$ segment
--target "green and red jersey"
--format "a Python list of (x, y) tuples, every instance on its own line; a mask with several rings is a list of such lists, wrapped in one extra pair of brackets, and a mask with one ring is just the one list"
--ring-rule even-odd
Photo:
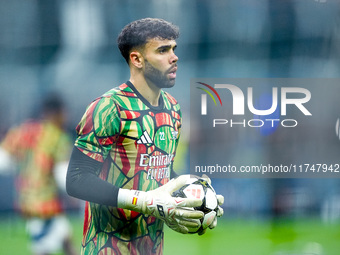
[[(109, 91), (90, 104), (76, 129), (78, 134), (75, 146), (85, 154), (99, 162), (103, 162), (103, 167), (97, 175), (102, 179), (121, 188), (148, 191), (163, 185), (169, 181), (178, 142), (181, 125), (181, 115), (179, 105), (175, 99), (162, 90), (158, 107), (151, 106), (138, 92), (131, 83), (126, 83)], [(149, 217), (129, 210), (87, 202), (85, 210), (84, 229), (81, 254), (162, 254), (163, 248), (163, 222), (153, 217)]]
[(58, 188), (55, 181), (53, 171), (56, 163), (69, 160), (71, 145), (70, 137), (61, 129), (50, 122), (44, 121), (28, 121), (12, 129), (8, 132), (1, 145), (1, 146), (18, 160), (20, 170), (17, 184), (19, 200), (19, 207), (23, 214), (27, 216), (33, 216), (41, 218), (50, 218), (62, 212), (62, 205), (58, 195)]

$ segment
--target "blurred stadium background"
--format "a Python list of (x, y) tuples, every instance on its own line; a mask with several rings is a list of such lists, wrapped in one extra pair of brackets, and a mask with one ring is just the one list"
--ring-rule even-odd
[[(169, 0), (158, 1), (154, 0), (139, 1), (135, 0), (60, 0), (10, 1), (0, 0), (0, 139), (11, 126), (36, 116), (41, 98), (50, 91), (57, 91), (62, 94), (68, 109), (67, 129), (74, 136), (74, 130), (88, 103), (109, 89), (126, 81), (129, 76), (128, 69), (116, 46), (116, 37), (123, 26), (129, 22), (144, 17), (158, 17), (171, 21), (180, 27), (181, 35), (178, 41), (179, 70), (176, 86), (169, 91), (181, 104), (183, 112), (183, 133), (180, 147), (181, 155), (176, 162), (179, 172), (186, 173), (188, 157), (187, 151), (189, 126), (189, 93), (190, 77), (298, 78), (340, 78), (340, 4), (338, 0)], [(212, 180), (217, 191), (225, 196), (225, 214), (216, 229), (201, 237), (193, 236), (184, 236), (166, 231), (165, 254), (293, 254), (340, 254), (340, 182), (336, 179), (234, 179)], [(23, 220), (16, 214), (14, 176), (0, 175), (0, 254), (28, 254)], [(82, 203), (64, 195), (64, 201), (74, 225), (75, 242), (80, 242), (82, 226)]]

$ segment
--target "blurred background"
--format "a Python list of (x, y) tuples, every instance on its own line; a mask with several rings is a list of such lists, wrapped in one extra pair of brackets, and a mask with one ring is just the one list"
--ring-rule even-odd
[[(178, 43), (179, 68), (176, 86), (168, 91), (180, 102), (183, 113), (183, 132), (176, 164), (178, 173), (188, 173), (188, 145), (190, 97), (190, 78), (205, 77), (238, 78), (340, 78), (340, 2), (336, 0), (150, 0), (143, 1), (131, 0), (60, 0), (10, 1), (0, 0), (0, 140), (10, 128), (28, 118), (35, 118), (42, 98), (52, 90), (62, 94), (67, 110), (66, 130), (75, 138), (74, 129), (89, 103), (108, 90), (128, 80), (129, 70), (116, 45), (117, 35), (126, 24), (139, 18), (150, 17), (162, 18), (179, 25), (181, 34)], [(191, 236), (185, 238), (167, 230), (165, 240), (165, 254), (179, 253), (192, 254), (340, 254), (340, 182), (336, 179), (225, 179), (221, 180), (213, 179), (217, 192), (225, 196), (224, 215), (216, 229), (201, 237)], [(24, 222), (16, 215), (14, 175), (0, 175), (0, 254), (28, 254), (26, 250), (16, 253), (1, 248), (22, 241), (25, 250)], [(74, 221), (75, 243), (81, 239), (83, 202), (71, 199), (64, 194), (64, 204)], [(259, 149), (265, 144), (253, 147)]]

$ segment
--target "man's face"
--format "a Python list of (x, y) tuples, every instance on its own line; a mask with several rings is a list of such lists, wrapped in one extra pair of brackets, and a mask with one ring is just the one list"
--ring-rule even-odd
[(174, 86), (176, 77), (177, 65), (178, 58), (174, 52), (177, 46), (175, 40), (170, 40), (156, 39), (156, 38), (150, 40), (147, 42), (143, 51), (144, 63), (144, 76), (147, 82), (153, 84), (159, 88), (168, 88)]

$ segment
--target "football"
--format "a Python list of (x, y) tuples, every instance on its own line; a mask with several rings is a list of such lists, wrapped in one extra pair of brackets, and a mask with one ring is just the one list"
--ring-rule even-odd
[(211, 185), (205, 180), (198, 177), (191, 177), (187, 182), (187, 183), (177, 190), (172, 193), (172, 197), (191, 198), (195, 198), (202, 199), (203, 202), (201, 206), (194, 208), (195, 210), (199, 210), (203, 212), (205, 216), (201, 220), (201, 225), (199, 229), (189, 230), (189, 233), (197, 233), (207, 228), (214, 220), (216, 216), (218, 208), (218, 202), (215, 191)]

